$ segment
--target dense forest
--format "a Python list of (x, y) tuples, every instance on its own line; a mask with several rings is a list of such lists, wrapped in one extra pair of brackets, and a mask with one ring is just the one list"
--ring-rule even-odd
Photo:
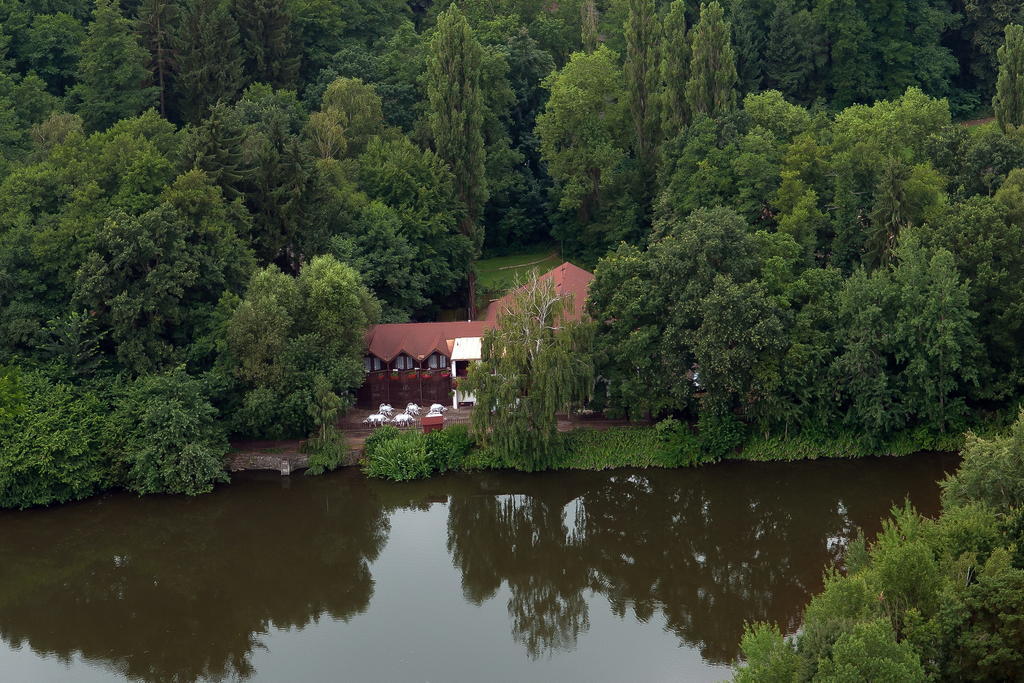
[[(696, 425), (713, 454), (727, 453), (754, 436), (811, 440), (854, 438), (876, 450), (934, 445), (974, 424), (1006, 421), (1021, 393), (1024, 283), (1024, 33), (1024, 8), (1015, 2), (924, 0), (736, 0), (703, 4), (681, 0), (410, 2), (403, 0), (53, 0), (11, 0), (0, 5), (0, 506), (28, 506), (77, 499), (115, 485), (135, 491), (199, 493), (221, 480), (228, 436), (330, 438), (328, 427), (362, 381), (362, 333), (376, 321), (434, 320), (443, 309), (476, 313), (475, 260), (546, 243), (597, 274), (589, 305), (597, 330), (588, 353), (594, 409)], [(968, 127), (958, 121), (990, 113), (998, 122)]]

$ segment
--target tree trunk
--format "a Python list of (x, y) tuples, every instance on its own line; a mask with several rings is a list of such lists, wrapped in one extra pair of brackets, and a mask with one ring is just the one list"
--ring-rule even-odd
[(469, 320), (475, 320), (477, 315), (476, 298), (476, 276), (475, 271), (471, 270), (468, 275), (467, 282), (468, 295), (467, 314)]

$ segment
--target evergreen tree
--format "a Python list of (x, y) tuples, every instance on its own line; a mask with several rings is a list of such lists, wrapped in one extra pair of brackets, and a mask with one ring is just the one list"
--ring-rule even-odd
[(691, 57), (686, 17), (686, 0), (673, 0), (664, 21), (663, 33), (661, 45), (661, 69), (662, 91), (661, 113), (662, 117), (662, 132), (667, 139), (672, 139), (680, 133), (689, 120), (686, 96), (686, 84), (689, 78), (689, 69)]
[(743, 93), (754, 93), (760, 91), (764, 75), (765, 25), (757, 10), (753, 5), (754, 0), (732, 0), (729, 4), (729, 20), (732, 26), (734, 48), (739, 89)]
[[(474, 253), (477, 257), (482, 244), (481, 213), (488, 196), (485, 174), (485, 150), (482, 132), (484, 113), (480, 79), (483, 51), (464, 15), (453, 4), (438, 17), (436, 34), (431, 42), (427, 73), (428, 119), (436, 153), (452, 168), (457, 198), (465, 209), (460, 221), (460, 232), (470, 238), (474, 246)], [(468, 311), (470, 319), (476, 316), (475, 274), (471, 269), (468, 280)]]
[(638, 164), (640, 188), (640, 201), (645, 213), (649, 212), (654, 192), (654, 182), (656, 174), (657, 148), (660, 141), (660, 122), (658, 108), (658, 84), (659, 80), (658, 43), (660, 36), (660, 27), (655, 12), (654, 0), (630, 0), (628, 17), (625, 28), (627, 50), (624, 72), (634, 132), (634, 149)]
[(998, 122), (1004, 132), (1010, 128), (1024, 125), (1024, 26), (1013, 24), (1005, 27), (1005, 43), (997, 52), (999, 63), (999, 71), (993, 105)]
[(282, 0), (234, 0), (233, 13), (238, 24), (245, 61), (244, 68), (246, 75), (254, 82), (265, 82), (276, 88), (288, 88), (293, 86), (298, 74), (299, 59), (295, 52), (290, 27), (291, 19)]
[(690, 78), (687, 84), (687, 99), (692, 115), (703, 114), (714, 117), (731, 110), (735, 106), (737, 77), (735, 58), (730, 39), (730, 26), (724, 19), (723, 11), (717, 0), (707, 4), (702, 4), (699, 21), (692, 32)]
[(827, 8), (825, 27), (831, 47), (828, 80), (832, 103), (839, 110), (855, 103), (873, 100), (878, 80), (877, 69), (871, 57), (870, 48), (873, 38), (872, 30), (856, 0), (834, 0)]
[(175, 67), (175, 56), (172, 44), (172, 39), (178, 17), (178, 6), (170, 0), (143, 0), (140, 6), (136, 26), (143, 45), (150, 52), (149, 68), (154, 77), (159, 94), (160, 113), (166, 117), (169, 83)]
[(226, 198), (232, 200), (242, 195), (242, 186), (248, 174), (243, 159), (242, 146), (244, 138), (244, 129), (235, 111), (223, 102), (218, 102), (211, 107), (208, 116), (197, 126), (187, 128), (182, 146), (182, 157), (187, 168), (197, 168), (203, 170), (213, 183), (218, 185)]
[(77, 110), (88, 127), (95, 130), (104, 129), (120, 119), (135, 116), (154, 103), (156, 92), (150, 84), (150, 75), (146, 68), (147, 54), (132, 30), (131, 22), (122, 16), (114, 0), (97, 0), (87, 37), (82, 45), (77, 70), (78, 83), (72, 90), (72, 98), (77, 101)]
[(765, 51), (765, 66), (766, 88), (776, 89), (793, 99), (803, 99), (800, 95), (804, 90), (813, 65), (807, 50), (807, 40), (811, 37), (802, 35), (799, 17), (793, 0), (778, 0), (768, 28), (768, 39)]
[(190, 122), (199, 121), (213, 104), (220, 100), (232, 101), (244, 85), (238, 26), (229, 11), (226, 0), (186, 0), (183, 10), (181, 24), (174, 43), (178, 53), (178, 74), (176, 85), (179, 97), (179, 113), (184, 120)]

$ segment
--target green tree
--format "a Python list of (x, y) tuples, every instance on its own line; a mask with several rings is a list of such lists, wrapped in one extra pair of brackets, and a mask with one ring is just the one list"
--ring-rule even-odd
[(630, 0), (628, 17), (625, 28), (626, 44), (626, 57), (623, 71), (634, 133), (634, 147), (640, 178), (640, 202), (645, 215), (649, 214), (654, 192), (654, 182), (657, 172), (657, 152), (661, 135), (658, 103), (659, 65), (658, 45), (662, 38), (659, 21), (656, 15), (654, 0)]
[[(470, 239), (474, 247), (474, 257), (479, 254), (483, 236), (480, 223), (483, 207), (489, 197), (485, 173), (486, 155), (482, 131), (484, 111), (480, 78), (483, 50), (464, 16), (454, 3), (438, 17), (436, 32), (431, 42), (427, 73), (428, 118), (435, 151), (452, 169), (456, 195), (464, 210), (460, 222), (460, 231)], [(470, 270), (467, 280), (467, 304), (469, 318), (475, 318), (476, 310), (475, 271)]]
[(362, 284), (358, 272), (329, 256), (318, 256), (302, 267), (298, 277), (287, 275), (272, 265), (254, 274), (243, 298), (236, 306), (225, 326), (225, 366), (239, 384), (241, 402), (232, 408), (230, 418), (233, 430), (246, 435), (276, 438), (307, 435), (314, 428), (317, 402), (315, 389), (325, 387), (350, 406), (353, 392), (363, 381), (362, 355), (366, 329), (380, 317), (380, 305)]
[(723, 11), (717, 0), (707, 4), (702, 4), (699, 21), (691, 33), (691, 51), (690, 77), (687, 83), (687, 100), (691, 113), (716, 117), (731, 110), (735, 106), (737, 77), (735, 59), (731, 42), (731, 27), (724, 19)]
[(748, 283), (757, 272), (755, 246), (745, 222), (731, 209), (699, 209), (680, 222), (657, 225), (646, 252), (625, 243), (599, 262), (588, 296), (588, 308), (597, 325), (594, 351), (598, 375), (604, 379), (597, 392), (613, 410), (637, 416), (659, 416), (694, 408), (692, 373), (697, 332), (703, 321), (703, 303), (715, 285), (717, 275), (723, 275), (738, 283)]
[(997, 52), (999, 68), (996, 90), (992, 103), (998, 123), (1004, 132), (1010, 128), (1024, 125), (1024, 26), (1017, 24), (1006, 25), (1004, 45)]
[(919, 422), (933, 430), (943, 432), (959, 422), (965, 411), (963, 397), (967, 383), (976, 383), (978, 378), (977, 365), (980, 350), (974, 325), (976, 314), (970, 307), (967, 283), (963, 282), (955, 267), (953, 255), (942, 248), (931, 253), (920, 246), (916, 235), (907, 235), (902, 240), (896, 256), (899, 262), (893, 274), (900, 295), (893, 331), (896, 361), (903, 366), (902, 381), (908, 406)]
[(218, 192), (201, 171), (194, 170), (179, 177), (165, 192), (162, 203), (138, 216), (115, 210), (107, 216), (93, 238), (93, 244), (76, 272), (72, 300), (75, 306), (89, 309), (97, 319), (101, 330), (109, 330), (109, 341), (121, 366), (136, 374), (149, 373), (182, 359), (181, 352), (195, 336), (197, 328), (225, 290), (240, 289), (253, 267), (251, 252), (237, 234), (237, 226)]
[(167, 373), (141, 377), (126, 388), (116, 401), (113, 422), (119, 450), (118, 457), (125, 467), (125, 484), (128, 489), (140, 494), (165, 493), (195, 495), (211, 491), (215, 483), (229, 481), (224, 462), (229, 446), (216, 410), (210, 403), (201, 380), (189, 376), (181, 368)]
[(81, 46), (81, 54), (77, 68), (77, 83), (71, 91), (71, 96), (77, 104), (77, 111), (91, 130), (103, 130), (120, 119), (137, 115), (154, 104), (157, 93), (155, 88), (150, 85), (151, 77), (146, 67), (148, 56), (132, 29), (131, 22), (122, 16), (114, 0), (97, 0), (92, 22), (88, 28), (88, 34)]
[(346, 148), (352, 156), (364, 152), (371, 136), (383, 134), (384, 126), (381, 100), (373, 86), (364, 83), (358, 79), (341, 77), (332, 82), (324, 92), (320, 110), (329, 117), (330, 122), (339, 127), (346, 142)]
[(87, 34), (86, 27), (76, 17), (64, 12), (53, 14), (38, 14), (32, 18), (22, 53), (28, 67), (46, 81), (48, 91), (57, 96), (63, 96), (75, 83), (81, 45)]
[(770, 8), (768, 3), (761, 3), (756, 0), (729, 0), (726, 4), (729, 20), (732, 27), (733, 47), (736, 61), (737, 83), (741, 93), (748, 94), (759, 92), (764, 78), (767, 25), (764, 15), (765, 9)]
[(829, 35), (830, 50), (829, 89), (834, 107), (843, 108), (855, 103), (873, 100), (876, 91), (872, 88), (879, 80), (878, 70), (871, 57), (870, 47), (872, 39), (871, 29), (861, 9), (858, 0), (836, 0), (825, 6), (825, 27)]
[(544, 83), (550, 94), (545, 110), (537, 119), (537, 133), (540, 139), (541, 154), (555, 183), (561, 211), (575, 212), (576, 223), (583, 232), (582, 241), (598, 248), (598, 253), (628, 234), (628, 228), (617, 220), (608, 225), (601, 223), (613, 207), (626, 176), (624, 165), (628, 157), (624, 140), (628, 139), (627, 116), (627, 99), (617, 55), (605, 46), (601, 46), (592, 54), (574, 53), (564, 68), (549, 75)]
[(243, 187), (246, 205), (253, 216), (253, 241), (257, 256), (265, 263), (273, 262), (293, 273), (297, 273), (305, 256), (325, 251), (328, 235), (328, 224), (325, 181), (311, 156), (309, 147), (299, 134), (307, 116), (292, 91), (276, 91), (266, 84), (254, 84), (248, 88), (235, 108), (245, 130), (242, 149), (245, 180)]
[(153, 76), (159, 95), (160, 114), (167, 116), (167, 102), (171, 85), (171, 79), (176, 67), (175, 53), (173, 43), (179, 11), (176, 4), (168, 0), (143, 0), (139, 7), (136, 29), (140, 36), (142, 44), (150, 54), (148, 67)]
[(559, 295), (550, 281), (541, 281), (535, 277), (519, 288), (507, 312), (501, 317), (497, 326), (483, 334), (482, 361), (471, 366), (469, 375), (464, 381), (467, 390), (475, 394), (477, 400), (473, 413), (473, 425), (486, 447), (492, 448), (501, 460), (511, 466), (530, 471), (544, 469), (552, 465), (558, 453), (557, 413), (586, 398), (590, 389), (593, 373), (589, 351), (589, 324), (568, 320), (566, 313), (572, 309), (572, 301), (564, 295)]
[(765, 65), (766, 87), (777, 89), (795, 100), (808, 101), (809, 87), (815, 64), (814, 47), (821, 34), (821, 29), (814, 24), (811, 13), (807, 10), (797, 10), (794, 0), (778, 0), (769, 24), (765, 52)]
[(197, 125), (186, 128), (181, 150), (184, 167), (190, 170), (194, 168), (202, 171), (218, 186), (228, 200), (233, 200), (242, 195), (245, 182), (251, 170), (245, 164), (243, 149), (245, 130), (238, 112), (220, 100), (210, 108), (208, 116)]
[(680, 133), (689, 120), (686, 93), (686, 85), (688, 81), (691, 56), (686, 19), (686, 0), (673, 0), (664, 19), (661, 47), (661, 88), (662, 100), (660, 108), (662, 116), (662, 131), (667, 139), (673, 139)]
[(238, 26), (244, 60), (243, 71), (253, 82), (268, 84), (275, 88), (288, 88), (293, 86), (298, 74), (299, 58), (296, 53), (290, 25), (291, 18), (283, 0), (233, 0), (232, 11)]
[(1000, 512), (1024, 506), (1024, 412), (1014, 423), (1007, 434), (988, 439), (969, 433), (962, 453), (963, 461), (956, 473), (949, 475), (942, 481), (943, 503), (948, 507), (980, 503)]
[(737, 407), (753, 418), (761, 412), (759, 405), (774, 395), (781, 381), (779, 366), (786, 346), (786, 320), (784, 315), (766, 294), (760, 282), (737, 284), (727, 277), (719, 275), (701, 305), (702, 322), (693, 338), (693, 351), (703, 395), (700, 408), (718, 416), (730, 415)]
[(861, 680), (888, 681), (904, 681), (908, 683), (922, 683), (927, 679), (919, 657), (910, 644), (905, 642), (898, 642), (890, 624), (881, 619), (855, 626), (836, 640), (830, 656), (821, 662), (815, 680), (830, 683)]
[(206, 115), (211, 106), (221, 100), (232, 102), (245, 85), (238, 25), (230, 13), (226, 0), (186, 0), (182, 7), (180, 24), (173, 41), (177, 54), (178, 73), (175, 82), (179, 115), (187, 122), (197, 123)]
[(25, 373), (19, 379), (21, 398), (18, 402), (18, 409), (11, 411), (5, 405), (0, 417), (0, 508), (23, 508), (78, 500), (90, 496), (112, 485), (112, 458), (105, 441), (109, 431), (108, 407), (94, 393), (64, 384), (52, 383), (38, 373)]

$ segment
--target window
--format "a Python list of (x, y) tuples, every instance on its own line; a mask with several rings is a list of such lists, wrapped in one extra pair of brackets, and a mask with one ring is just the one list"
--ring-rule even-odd
[(445, 356), (434, 352), (428, 359), (428, 367), (432, 369), (447, 368), (448, 366), (448, 358)]
[(364, 356), (364, 370), (368, 372), (377, 371), (381, 370), (383, 367), (382, 361), (378, 358), (371, 355)]
[(414, 363), (412, 358), (407, 355), (403, 354), (396, 357), (394, 361), (394, 368), (400, 370), (409, 370), (414, 368)]

